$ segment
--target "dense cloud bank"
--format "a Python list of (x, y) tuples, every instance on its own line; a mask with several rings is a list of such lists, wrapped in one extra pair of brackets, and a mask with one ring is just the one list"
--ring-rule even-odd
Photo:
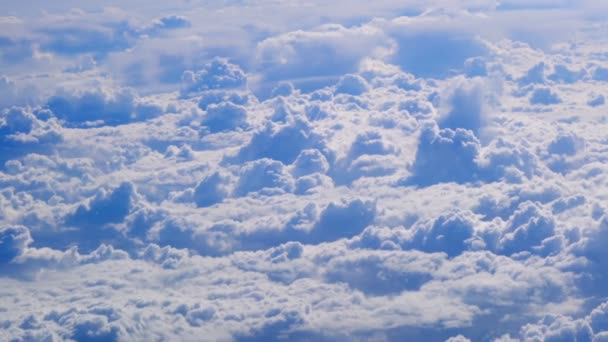
[[(450, 8), (427, 8), (426, 2), (335, 5), (324, 3), (321, 23), (295, 15), (288, 4), (261, 1), (248, 4), (177, 2), (170, 10), (153, 0), (145, 10), (128, 1), (119, 8), (100, 8), (96, 2), (68, 11), (61, 1), (34, 17), (25, 5), (0, 5), (9, 15), (0, 17), (0, 299), (0, 341), (131, 341), (135, 340), (294, 341), (608, 341), (608, 177), (608, 146), (605, 102), (608, 67), (606, 60), (605, 19), (592, 15), (608, 9), (598, 2), (501, 1), (453, 1)], [(519, 16), (549, 23), (539, 29), (520, 23)], [(577, 39), (564, 40), (563, 25), (577, 33)]]

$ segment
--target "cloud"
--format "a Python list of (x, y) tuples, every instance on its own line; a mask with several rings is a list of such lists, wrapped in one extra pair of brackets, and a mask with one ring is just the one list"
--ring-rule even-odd
[(286, 96), (287, 96), (291, 95), (294, 91), (295, 90), (293, 86), (290, 82), (283, 82), (285, 83), (281, 83), (274, 88), (273, 88), (271, 93), (271, 97)]
[(548, 147), (548, 152), (553, 154), (564, 155), (575, 155), (583, 147), (584, 143), (579, 137), (572, 133), (562, 132), (558, 134)]
[(147, 28), (143, 31), (149, 34), (153, 35), (160, 34), (166, 30), (173, 30), (187, 28), (191, 27), (191, 22), (186, 18), (182, 16), (175, 15), (171, 15), (160, 18), (156, 20)]
[(592, 107), (596, 107), (604, 105), (606, 100), (605, 101), (605, 97), (602, 95), (600, 95), (592, 94), (588, 101), (587, 102), (588, 105)]
[(84, 125), (94, 125), (98, 124), (105, 125), (119, 125), (135, 121), (146, 120), (158, 116), (163, 112), (163, 108), (157, 104), (149, 103), (139, 97), (138, 93), (134, 90), (129, 88), (115, 89), (110, 89), (101, 88), (93, 90), (71, 92), (67, 90), (62, 90), (48, 99), (46, 106), (58, 118), (65, 121), (67, 125), (79, 126)]
[(0, 143), (2, 141), (0, 161), (3, 164), (13, 158), (17, 158), (30, 153), (47, 153), (51, 151), (54, 145), (61, 143), (64, 138), (64, 131), (60, 124), (52, 115), (48, 110), (37, 109), (33, 112), (30, 108), (14, 107), (0, 112)]
[(337, 84), (336, 89), (336, 94), (360, 95), (368, 90), (368, 86), (366, 81), (361, 77), (357, 75), (346, 75), (341, 78)]
[(22, 106), (38, 104), (39, 98), (39, 92), (34, 85), (25, 85), (27, 86), (20, 85), (11, 79), (3, 75), (0, 75), (0, 90), (3, 94), (3, 96), (0, 100), (0, 108), (7, 108), (15, 106)]
[(429, 252), (444, 252), (451, 256), (455, 256), (470, 248), (467, 246), (471, 241), (473, 236), (475, 224), (475, 219), (471, 217), (469, 213), (456, 212), (443, 215), (439, 217), (427, 227), (422, 227), (417, 230), (410, 243), (412, 247), (418, 249)]
[(339, 204), (331, 202), (320, 214), (318, 222), (314, 225), (313, 230), (303, 240), (312, 243), (317, 243), (325, 241), (332, 241), (339, 238), (355, 236), (367, 226), (372, 223), (376, 213), (376, 204), (370, 201), (354, 200), (349, 203)]
[(290, 165), (297, 158), (301, 151), (308, 149), (315, 149), (325, 150), (322, 139), (311, 128), (311, 124), (297, 117), (294, 121), (281, 125), (277, 125), (270, 123), (266, 123), (264, 127), (253, 135), (249, 143), (241, 148), (236, 156), (237, 160), (244, 161), (248, 161), (263, 158), (270, 158)]
[(543, 84), (546, 82), (545, 71), (545, 63), (541, 62), (528, 70), (525, 75), (518, 79), (518, 83), (520, 86), (524, 86), (532, 84)]
[(521, 333), (521, 338), (532, 339), (544, 339), (542, 340), (565, 339), (585, 340), (594, 341), (601, 341), (606, 338), (606, 330), (608, 327), (605, 323), (606, 311), (606, 304), (604, 303), (593, 309), (587, 316), (577, 319), (568, 316), (548, 315), (537, 323), (529, 324), (523, 327)]
[(448, 128), (455, 129), (459, 128), (468, 129), (480, 137), (482, 128), (489, 124), (490, 118), (489, 112), (492, 108), (492, 101), (491, 97), (496, 97), (495, 92), (491, 83), (478, 80), (471, 81), (459, 80), (450, 85), (448, 89), (443, 92), (447, 94), (445, 103), (440, 106), (442, 113), (439, 119), (439, 126), (442, 128)]
[(200, 182), (198, 184), (194, 190), (193, 198), (195, 202), (198, 207), (205, 207), (213, 205), (219, 203), (226, 197), (228, 193), (224, 186), (225, 178), (218, 172), (216, 172), (206, 177)]
[(224, 131), (233, 130), (240, 128), (247, 128), (247, 115), (246, 110), (242, 107), (229, 102), (223, 102), (216, 105), (213, 104), (206, 107), (207, 114), (202, 121), (202, 124), (208, 128), (212, 133)]
[(294, 186), (292, 177), (290, 176), (285, 167), (281, 162), (268, 159), (258, 159), (258, 160), (245, 164), (241, 171), (240, 177), (235, 189), (235, 195), (239, 196), (243, 196), (249, 193), (267, 189), (279, 189), (288, 192), (292, 192)]
[(574, 83), (578, 81), (584, 77), (586, 73), (584, 69), (579, 71), (574, 71), (567, 68), (569, 67), (562, 65), (556, 65), (554, 68), (554, 73), (548, 76), (548, 80), (549, 79), (555, 82), (569, 84)]
[(75, 212), (66, 219), (67, 225), (84, 226), (93, 226), (122, 222), (131, 209), (132, 196), (134, 195), (134, 188), (132, 184), (128, 183), (122, 183), (118, 188), (114, 189), (111, 193), (107, 193), (102, 189), (88, 205), (80, 205)]
[(433, 126), (427, 126), (422, 129), (420, 136), (418, 148), (415, 160), (412, 166), (412, 176), (406, 183), (426, 186), (441, 182), (466, 182), (473, 181), (477, 176), (477, 165), (475, 161), (479, 154), (480, 146), (479, 141), (471, 131), (459, 128), (454, 130), (448, 128), (440, 130)]
[(85, 27), (82, 22), (75, 25), (66, 25), (43, 29), (39, 32), (46, 36), (48, 40), (42, 44), (42, 50), (49, 51), (61, 55), (73, 55), (87, 53), (99, 54), (101, 56), (111, 51), (118, 51), (126, 49), (133, 45), (136, 38), (136, 33), (128, 24), (119, 22), (112, 25), (92, 27)]
[(531, 104), (548, 105), (557, 104), (562, 102), (558, 94), (557, 94), (548, 88), (538, 88), (533, 91), (530, 101)]
[(600, 81), (608, 81), (608, 68), (601, 67), (597, 67), (593, 72), (592, 77), (593, 80)]
[(471, 38), (460, 39), (451, 37), (449, 34), (441, 32), (434, 33), (427, 33), (410, 35), (402, 33), (398, 34), (397, 38), (399, 43), (399, 51), (395, 60), (404, 70), (412, 73), (417, 76), (438, 78), (447, 76), (454, 70), (462, 69), (466, 60), (481, 55), (485, 54), (485, 48), (482, 43)]
[(3, 129), (3, 136), (13, 136), (14, 140), (18, 134), (27, 134), (31, 133), (34, 127), (38, 120), (35, 115), (26, 109), (14, 107), (3, 111), (2, 115), (3, 123), (2, 127)]
[(225, 59), (219, 58), (215, 58), (204, 66), (201, 70), (195, 71), (185, 71), (182, 76), (182, 87), (181, 92), (183, 96), (187, 96), (188, 94), (207, 90), (239, 88), (245, 87), (247, 83), (247, 78), (245, 73), (236, 65), (229, 62)]
[(31, 43), (25, 40), (21, 39), (16, 39), (8, 37), (0, 36), (0, 45), (3, 49), (3, 52), (0, 56), (2, 63), (5, 64), (12, 65), (16, 64), (24, 59), (28, 59), (32, 58), (35, 52), (34, 48)]
[(346, 155), (343, 159), (336, 161), (333, 168), (330, 173), (334, 180), (338, 184), (348, 184), (362, 177), (379, 177), (393, 174), (397, 169), (395, 158), (399, 151), (394, 144), (386, 139), (380, 132), (371, 130), (357, 135), (351, 145)]
[(3, 227), (0, 231), (0, 247), (0, 263), (5, 264), (14, 261), (18, 257), (23, 254), (28, 245), (33, 242), (28, 229), (22, 226), (17, 226), (15, 227)]
[(509, 255), (515, 253), (522, 251), (528, 251), (552, 254), (558, 252), (554, 249), (559, 247), (559, 241), (557, 245), (550, 239), (555, 237), (555, 223), (550, 214), (544, 213), (534, 204), (530, 202), (523, 202), (517, 209), (507, 223), (506, 229), (502, 233), (499, 243), (503, 252)]
[(486, 61), (481, 57), (472, 57), (465, 60), (464, 69), (466, 76), (471, 77), (485, 77), (488, 73)]
[(329, 163), (327, 159), (319, 150), (315, 149), (305, 149), (307, 150), (302, 150), (295, 160), (292, 165), (292, 172), (295, 177), (300, 177), (312, 174), (318, 173), (325, 174), (329, 169)]
[(381, 54), (392, 48), (392, 43), (378, 28), (367, 26), (348, 28), (341, 25), (328, 25), (321, 26), (309, 31), (294, 31), (279, 36), (266, 39), (259, 43), (256, 50), (257, 69), (261, 71), (266, 81), (276, 81), (283, 80), (300, 81), (305, 85), (309, 82), (313, 87), (315, 83), (326, 84), (327, 80), (356, 70), (360, 61), (365, 57)]
[(8, 15), (0, 18), (0, 92), (0, 237), (0, 296), (11, 299), (0, 306), (0, 340), (200, 340), (377, 340), (484, 341), (606, 339), (606, 242), (608, 223), (605, 200), (607, 148), (603, 84), (607, 78), (601, 14), (605, 6), (595, 1), (572, 2), (416, 1), (411, 2), (313, 3), (296, 8), (287, 2), (223, 3), (188, 1), (168, 4), (125, 1), (113, 8), (94, 0), (74, 9), (65, 0), (38, 6), (46, 12), (34, 15), (31, 3), (0, 4)]
[(42, 54), (46, 54), (50, 57), (56, 56), (60, 59), (67, 59), (85, 54), (94, 55), (96, 59), (105, 59), (110, 53), (125, 50), (135, 45), (141, 35), (138, 28), (130, 21), (126, 13), (116, 8), (100, 8), (94, 11), (88, 11), (73, 9), (67, 12), (62, 11), (58, 12), (53, 11), (38, 15), (34, 19), (30, 17), (23, 20), (20, 26), (12, 27), (11, 31), (16, 39), (11, 39), (12, 58), (21, 57), (12, 62), (17, 65), (28, 59), (35, 61)]

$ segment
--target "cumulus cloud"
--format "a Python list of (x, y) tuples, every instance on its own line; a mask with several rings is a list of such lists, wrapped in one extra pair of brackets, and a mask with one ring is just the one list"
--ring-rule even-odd
[(484, 90), (490, 84), (484, 84), (480, 81), (467, 83), (462, 81), (451, 85), (451, 89), (445, 91), (448, 95), (447, 103), (443, 104), (443, 111), (445, 112), (440, 119), (439, 124), (441, 128), (449, 128), (454, 129), (461, 128), (470, 130), (478, 136), (481, 128), (488, 123), (489, 119), (488, 111), (490, 110), (488, 102)]
[(0, 90), (4, 96), (0, 100), (0, 108), (7, 108), (15, 106), (21, 106), (38, 104), (39, 100), (39, 91), (33, 84), (20, 85), (9, 77), (0, 74)]
[(218, 89), (243, 88), (247, 83), (247, 78), (245, 73), (236, 65), (229, 62), (225, 59), (219, 58), (215, 58), (204, 66), (201, 70), (195, 71), (185, 71), (182, 76), (182, 94), (185, 95), (195, 92)]
[(360, 95), (368, 90), (368, 86), (366, 81), (360, 76), (356, 75), (348, 75), (341, 77), (336, 86), (336, 94)]
[(557, 104), (563, 101), (559, 97), (555, 92), (548, 88), (538, 88), (533, 91), (530, 100), (530, 104), (548, 105)]
[(302, 150), (314, 148), (325, 150), (324, 145), (321, 137), (314, 132), (308, 122), (298, 118), (292, 122), (282, 125), (278, 125), (271, 123), (266, 123), (264, 128), (255, 133), (248, 144), (243, 146), (239, 151), (236, 158), (241, 161), (245, 161), (254, 160), (262, 158), (270, 158), (284, 163), (291, 164), (298, 156)]
[(14, 107), (0, 112), (0, 141), (2, 145), (0, 148), (1, 153), (0, 158), (0, 163), (4, 164), (14, 158), (20, 157), (29, 153), (50, 153), (55, 145), (63, 141), (63, 128), (56, 118), (47, 110), (43, 110), (39, 109), (34, 111), (28, 108), (18, 107)]
[(412, 166), (412, 176), (407, 182), (413, 184), (417, 184), (423, 186), (431, 185), (440, 182), (467, 182), (475, 180), (478, 176), (478, 169), (475, 161), (479, 154), (480, 146), (479, 141), (471, 131), (460, 128), (453, 130), (449, 128), (439, 130), (436, 126), (425, 126), (421, 132), (415, 160)]
[(109, 223), (115, 223), (123, 221), (130, 210), (131, 204), (131, 199), (134, 193), (133, 185), (129, 183), (124, 183), (109, 193), (102, 190), (95, 197), (88, 205), (80, 205), (75, 212), (66, 219), (67, 225), (86, 226), (92, 226), (103, 225)]
[(194, 200), (197, 206), (201, 207), (205, 207), (213, 205), (222, 201), (227, 195), (227, 191), (224, 184), (225, 182), (224, 177), (218, 172), (216, 172), (204, 178), (196, 187), (193, 194)]
[(216, 340), (376, 340), (483, 341), (604, 340), (608, 336), (606, 295), (608, 212), (605, 199), (607, 150), (604, 82), (608, 80), (602, 26), (604, 6), (596, 2), (442, 1), (320, 3), (316, 0), (296, 8), (287, 2), (193, 2), (173, 4), (126, 2), (104, 10), (100, 1), (84, 2), (79, 10), (62, 1), (40, 5), (47, 11), (34, 16), (26, 3), (0, 4), (10, 16), (0, 17), (0, 232), (0, 296), (11, 299), (0, 304), (0, 340)]
[(133, 45), (138, 37), (137, 30), (126, 22), (118, 20), (110, 20), (109, 22), (101, 23), (87, 21), (87, 14), (74, 11), (69, 15), (57, 21), (52, 25), (39, 29), (39, 33), (43, 35), (41, 47), (43, 50), (55, 53), (61, 55), (75, 55), (87, 53), (93, 53), (102, 56), (112, 51), (117, 51), (126, 49)]
[(229, 102), (223, 102), (216, 105), (211, 105), (206, 108), (207, 113), (201, 123), (208, 128), (212, 133), (247, 127), (247, 114), (244, 108)]
[(299, 177), (308, 175), (316, 173), (320, 173), (322, 174), (327, 172), (329, 168), (329, 163), (327, 159), (319, 150), (315, 149), (307, 149), (301, 151), (292, 165), (292, 172), (294, 176)]
[(596, 107), (601, 106), (605, 104), (605, 99), (604, 95), (602, 95), (592, 94), (587, 102), (588, 105), (592, 107)]
[(546, 82), (545, 71), (545, 63), (541, 62), (528, 70), (522, 77), (518, 79), (518, 83), (520, 86), (524, 86), (532, 84), (543, 84)]
[(58, 118), (66, 121), (66, 124), (75, 126), (100, 124), (107, 125), (118, 125), (136, 121), (145, 120), (159, 115), (163, 112), (163, 108), (159, 104), (149, 103), (140, 98), (138, 94), (135, 90), (127, 88), (119, 89), (104, 89), (102, 88), (90, 91), (79, 91), (71, 92), (67, 90), (62, 90), (47, 100), (46, 107)]
[(293, 190), (293, 180), (287, 171), (285, 166), (281, 162), (264, 158), (245, 164), (242, 169), (240, 177), (235, 189), (235, 195), (242, 196), (254, 192), (266, 189), (270, 190), (277, 189), (289, 192)]
[(606, 302), (593, 309), (589, 314), (577, 319), (568, 316), (554, 315), (548, 315), (538, 322), (529, 324), (522, 328), (520, 335), (523, 339), (536, 340), (578, 340), (603, 341), (607, 336), (606, 332), (608, 328), (606, 325)]
[(263, 40), (257, 45), (256, 58), (258, 67), (263, 73), (265, 79), (270, 81), (289, 80), (302, 82), (306, 89), (316, 88), (320, 85), (327, 85), (327, 78), (334, 79), (346, 73), (356, 71), (359, 63), (366, 57), (384, 54), (392, 48), (392, 43), (379, 28), (368, 26), (348, 28), (341, 25), (329, 24), (321, 26), (309, 31), (296, 31)]

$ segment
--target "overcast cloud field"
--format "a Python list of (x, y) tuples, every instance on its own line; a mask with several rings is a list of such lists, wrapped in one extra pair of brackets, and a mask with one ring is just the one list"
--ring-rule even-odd
[(601, 0), (410, 0), (406, 1), (236, 0), (89, 0), (0, 0), (0, 341), (573, 341), (608, 342), (608, 17), (608, 2)]

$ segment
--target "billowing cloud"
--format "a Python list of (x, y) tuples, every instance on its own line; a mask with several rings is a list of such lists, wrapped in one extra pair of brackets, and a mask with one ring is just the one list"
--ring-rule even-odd
[(604, 5), (596, 1), (442, 1), (319, 3), (294, 5), (290, 2), (175, 2), (169, 5), (154, 1), (88, 2), (73, 10), (67, 1), (39, 4), (43, 12), (34, 14), (32, 3), (0, 4), (7, 14), (0, 18), (0, 251), (0, 304), (0, 340), (32, 341), (93, 340), (345, 341), (370, 340), (488, 341), (607, 340), (608, 208), (606, 201), (608, 146), (604, 108), (608, 67), (605, 61)]

